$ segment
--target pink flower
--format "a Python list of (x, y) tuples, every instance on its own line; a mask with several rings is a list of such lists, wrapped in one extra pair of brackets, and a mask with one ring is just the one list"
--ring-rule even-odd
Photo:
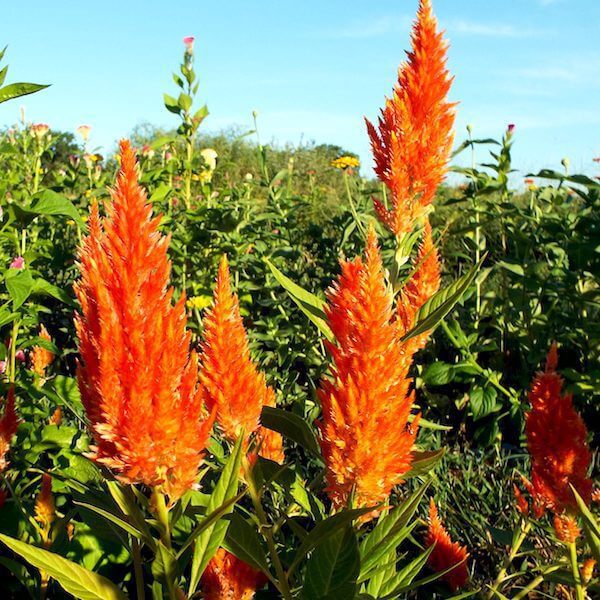
[(507, 128), (507, 132), (510, 134), (512, 134), (515, 128), (515, 124), (511, 123), (512, 124), (509, 124)]
[(24, 363), (26, 360), (26, 356), (24, 351), (22, 350), (17, 350), (15, 354), (15, 356), (16, 360), (22, 363)]
[(193, 49), (195, 38), (192, 36), (188, 36), (183, 38), (183, 42), (186, 47), (186, 52), (190, 53), (190, 55), (193, 51)]
[(89, 137), (92, 127), (89, 125), (79, 125), (81, 126), (77, 127), (76, 132), (81, 136), (84, 141), (87, 141)]
[(0, 360), (0, 374), (4, 374), (6, 371), (7, 365), (6, 361), (2, 360), (1, 362)]
[(31, 132), (32, 136), (36, 137), (39, 139), (41, 139), (49, 132), (50, 128), (48, 124), (44, 123), (39, 123), (31, 125)]
[(13, 260), (10, 265), (10, 268), (17, 269), (23, 269), (25, 266), (25, 262), (23, 257), (22, 256), (18, 256), (13, 259)]

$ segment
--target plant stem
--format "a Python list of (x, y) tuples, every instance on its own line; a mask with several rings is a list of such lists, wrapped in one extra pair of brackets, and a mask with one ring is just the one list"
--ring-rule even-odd
[(349, 177), (345, 170), (343, 177), (351, 211), (354, 219), (360, 232), (364, 237), (366, 234), (364, 228), (360, 222), (352, 196), (349, 183)]
[(278, 580), (278, 589), (282, 596), (286, 600), (292, 600), (292, 596), (287, 577), (277, 551), (273, 536), (271, 527), (268, 521), (261, 502), (260, 496), (254, 482), (252, 470), (251, 467), (248, 471), (248, 475), (247, 479), (249, 492), (261, 525), (261, 531), (266, 541), (274, 565)]
[(521, 530), (519, 535), (515, 540), (508, 555), (505, 559), (503, 565), (489, 591), (486, 597), (487, 600), (491, 600), (502, 583), (509, 567), (519, 550), (527, 534), (531, 528), (531, 521), (527, 520), (528, 521), (521, 521)]
[(136, 595), (138, 600), (144, 600), (145, 596), (144, 589), (144, 584), (142, 563), (141, 550), (140, 544), (136, 538), (132, 537), (132, 555), (134, 568), (136, 588)]
[(576, 546), (575, 542), (568, 543), (569, 555), (575, 586), (576, 598), (578, 600), (585, 600), (585, 596), (583, 587), (581, 579), (581, 575), (578, 564)]

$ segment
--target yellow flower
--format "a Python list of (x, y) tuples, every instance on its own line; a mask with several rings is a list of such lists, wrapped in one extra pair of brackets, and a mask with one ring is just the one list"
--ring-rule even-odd
[(344, 170), (348, 168), (357, 168), (360, 166), (360, 162), (358, 158), (351, 156), (346, 155), (337, 158), (331, 162), (331, 166), (337, 169)]
[(191, 297), (187, 300), (186, 305), (189, 309), (195, 309), (202, 310), (207, 307), (211, 305), (212, 301), (212, 297), (209, 295), (201, 295), (199, 296), (195, 296)]

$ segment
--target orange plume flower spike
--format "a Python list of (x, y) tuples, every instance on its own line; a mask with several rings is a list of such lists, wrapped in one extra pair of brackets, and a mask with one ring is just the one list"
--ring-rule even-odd
[[(336, 509), (345, 507), (352, 495), (355, 506), (364, 507), (385, 501), (394, 486), (402, 482), (412, 463), (412, 450), (418, 427), (418, 416), (409, 424), (413, 395), (410, 389), (412, 381), (408, 373), (413, 358), (408, 347), (400, 342), (402, 332), (393, 310), (393, 293), (386, 283), (375, 232), (372, 227), (369, 231), (365, 258), (341, 263), (341, 275), (327, 292), (326, 316), (336, 340), (336, 344), (326, 343), (333, 360), (329, 377), (322, 379), (318, 395), (322, 408), (322, 417), (319, 424), (321, 449), (326, 463), (327, 491)], [(374, 518), (375, 511), (364, 519)]]
[(427, 547), (435, 546), (428, 559), (428, 563), (434, 572), (443, 572), (454, 564), (456, 567), (442, 576), (442, 578), (454, 592), (465, 586), (469, 578), (467, 565), (468, 553), (466, 547), (452, 541), (439, 516), (433, 498), (431, 498), (429, 510), (428, 529), (425, 542)]
[(429, 0), (421, 0), (411, 38), (411, 51), (407, 53), (408, 59), (399, 69), (397, 82), (391, 98), (386, 100), (377, 127), (366, 119), (366, 125), (372, 148), (376, 172), (382, 182), (386, 184), (391, 193), (391, 206), (389, 210), (378, 200), (374, 201), (376, 211), (382, 222), (397, 236), (411, 231), (415, 221), (424, 215), (446, 173), (454, 137), (452, 132), (455, 117), (454, 104), (446, 101), (453, 80), (446, 67), (448, 45), (438, 27)]
[(97, 205), (92, 205), (88, 234), (82, 243), (79, 254), (81, 276), (74, 289), (82, 308), (75, 318), (81, 361), (78, 368), (79, 387), (95, 440), (94, 455), (96, 460), (115, 470), (123, 481), (158, 487), (174, 502), (196, 482), (198, 469), (213, 422), (204, 409), (204, 390), (197, 380), (197, 355), (189, 351), (191, 334), (186, 330), (185, 297), (172, 304), (173, 289), (169, 287), (170, 263), (167, 256), (169, 239), (159, 232), (160, 216), (154, 217), (145, 193), (139, 184), (134, 150), (126, 140), (121, 145), (121, 169), (104, 218), (100, 217)]
[[(55, 356), (53, 352), (40, 346), (35, 346), (33, 349), (31, 363), (32, 361), (32, 371), (41, 377), (45, 377), (45, 372), (47, 368), (54, 360)], [(43, 324), (40, 327), (39, 337), (50, 342), (52, 341), (51, 337)]]
[(201, 359), (202, 364), (200, 378), (206, 389), (206, 399), (208, 407), (216, 410), (216, 419), (225, 436), (233, 442), (243, 429), (247, 437), (259, 428), (262, 407), (275, 405), (275, 394), (272, 388), (267, 386), (264, 374), (259, 371), (250, 356), (249, 342), (240, 313), (237, 295), (232, 292), (227, 258), (223, 256), (219, 267), (212, 308), (208, 310), (204, 319), (204, 340)]
[(52, 478), (48, 473), (44, 473), (42, 476), (40, 491), (36, 499), (34, 511), (35, 511), (35, 519), (46, 533), (48, 532), (56, 516), (54, 499), (52, 493)]
[(256, 590), (264, 586), (267, 581), (266, 576), (232, 554), (220, 547), (217, 552), (208, 564), (201, 578), (201, 587), (205, 600), (251, 600), (254, 596)]
[(535, 504), (543, 510), (549, 509), (557, 514), (569, 509), (576, 510), (577, 505), (569, 485), (575, 488), (587, 504), (591, 501), (592, 481), (587, 475), (591, 459), (591, 455), (587, 442), (587, 430), (583, 420), (573, 407), (571, 394), (562, 394), (563, 380), (556, 372), (558, 356), (555, 342), (549, 350), (545, 371), (536, 373), (529, 396), (532, 409), (526, 416), (526, 432), (528, 448), (531, 458), (531, 493)]
[(15, 399), (14, 386), (11, 385), (8, 390), (7, 397), (2, 416), (0, 419), (0, 472), (4, 471), (8, 466), (8, 462), (6, 456), (9, 450), (12, 438), (16, 432), (20, 421), (17, 415), (15, 407)]

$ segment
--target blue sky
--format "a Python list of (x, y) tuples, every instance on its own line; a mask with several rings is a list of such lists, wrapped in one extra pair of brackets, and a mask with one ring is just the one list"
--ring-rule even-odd
[[(109, 152), (118, 138), (127, 135), (135, 125), (145, 121), (164, 126), (174, 125), (177, 119), (162, 107), (162, 92), (175, 92), (170, 73), (179, 65), (185, 35), (196, 36), (196, 64), (201, 83), (201, 97), (211, 111), (204, 127), (214, 131), (233, 125), (251, 129), (253, 109), (258, 111), (262, 138), (282, 142), (316, 141), (337, 144), (360, 154), (366, 166), (371, 162), (362, 115), (375, 118), (386, 94), (390, 93), (399, 63), (403, 60), (417, 0), (302, 0), (251, 0), (207, 1), (109, 0), (91, 3), (69, 0), (57, 2), (4, 0), (1, 11), (3, 24), (0, 45), (9, 44), (4, 63), (10, 64), (8, 82), (20, 80), (53, 84), (47, 91), (0, 106), (0, 127), (16, 121), (22, 103), (30, 120), (71, 131), (84, 122), (93, 126), (91, 142)], [(573, 171), (596, 173), (593, 157), (600, 155), (600, 2), (596, 0), (433, 0), (434, 9), (451, 42), (449, 65), (456, 77), (451, 97), (458, 102), (457, 141), (464, 139), (466, 123), (472, 123), (476, 137), (500, 137), (507, 124), (516, 123), (514, 165), (524, 172), (545, 167), (560, 167), (561, 158), (569, 156)]]

